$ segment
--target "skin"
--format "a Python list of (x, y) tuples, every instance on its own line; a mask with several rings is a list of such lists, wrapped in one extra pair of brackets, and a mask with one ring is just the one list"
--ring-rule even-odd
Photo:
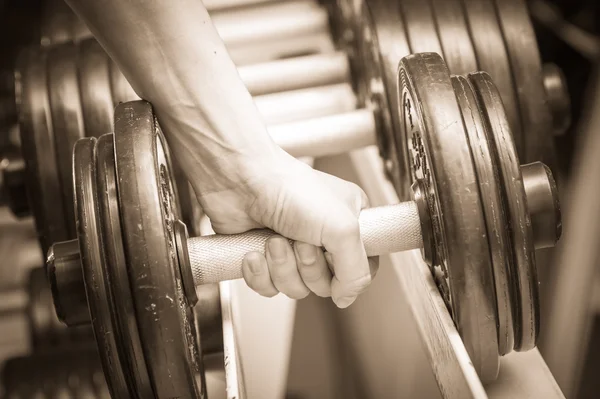
[[(368, 259), (360, 237), (358, 215), (367, 205), (367, 197), (357, 185), (315, 170), (284, 152), (272, 140), (202, 2), (197, 0), (67, 0), (68, 4), (88, 26), (100, 43), (117, 64), (138, 95), (152, 103), (175, 159), (181, 164), (216, 232), (225, 234), (242, 232), (264, 226), (280, 234), (267, 242), (264, 255), (258, 252), (248, 253), (243, 262), (243, 276), (248, 285), (259, 294), (270, 297), (280, 292), (294, 299), (305, 298), (311, 291), (322, 297), (331, 297), (338, 307), (345, 308), (371, 283), (378, 266), (377, 259)], [(283, 236), (294, 240), (293, 246)]]

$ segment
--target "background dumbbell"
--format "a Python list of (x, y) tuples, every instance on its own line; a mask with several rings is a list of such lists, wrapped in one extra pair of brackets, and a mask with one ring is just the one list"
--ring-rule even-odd
[[(489, 76), (484, 73), (452, 77), (440, 57), (434, 54), (418, 54), (403, 59), (400, 68), (400, 116), (410, 140), (405, 144), (412, 153), (414, 202), (362, 211), (359, 219), (362, 239), (368, 254), (374, 256), (398, 251), (421, 248), (424, 258), (431, 266), (474, 364), (483, 380), (493, 380), (498, 374), (498, 357), (514, 350), (528, 350), (535, 346), (538, 332), (538, 311), (534, 249), (554, 245), (560, 235), (560, 214), (555, 184), (549, 169), (538, 163), (520, 167), (500, 97)], [(195, 286), (241, 277), (241, 260), (248, 251), (264, 251), (265, 240), (273, 233), (262, 230), (236, 235), (215, 235), (188, 239), (185, 226), (177, 221), (178, 210), (175, 204), (169, 209), (163, 208), (164, 198), (173, 198), (173, 181), (165, 183), (165, 176), (171, 176), (168, 147), (156, 128), (150, 104), (143, 102), (133, 102), (118, 106), (115, 118), (115, 134), (78, 141), (74, 154), (79, 240), (54, 244), (48, 266), (57, 312), (67, 324), (89, 323), (88, 306), (96, 331), (116, 331), (110, 315), (118, 320), (127, 313), (121, 304), (125, 295), (134, 299), (139, 330), (139, 345), (144, 348), (158, 345), (157, 339), (173, 333), (171, 325), (185, 325), (186, 317), (177, 303), (195, 304)], [(189, 344), (178, 335), (162, 350), (174, 355)], [(110, 352), (106, 345), (129, 345), (129, 336), (116, 334), (114, 343), (98, 342), (102, 353)], [(189, 359), (177, 363), (182, 376), (187, 374), (191, 363)], [(126, 282), (132, 278), (141, 286), (154, 286), (153, 294)], [(121, 358), (104, 360), (130, 365), (132, 353)], [(147, 363), (151, 378), (165, 378), (154, 369)], [(142, 171), (132, 167), (140, 162), (150, 166)], [(84, 285), (87, 293), (76, 298), (74, 294)], [(107, 370), (108, 384), (119, 384)], [(63, 281), (80, 281), (77, 290)], [(133, 234), (141, 225), (145, 234)], [(159, 148), (156, 156), (151, 155), (150, 148)], [(161, 318), (161, 324), (151, 322), (157, 316)], [(163, 264), (159, 270), (148, 264)], [(142, 311), (153, 303), (152, 311)], [(188, 384), (186, 389), (194, 390), (194, 384)]]

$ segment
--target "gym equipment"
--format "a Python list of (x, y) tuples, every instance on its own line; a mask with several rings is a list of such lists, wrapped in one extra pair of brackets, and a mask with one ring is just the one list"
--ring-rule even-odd
[(448, 1), (388, 0), (354, 1), (348, 0), (328, 0), (328, 4), (339, 46), (347, 50), (351, 60), (351, 68), (357, 78), (359, 98), (376, 112), (380, 146), (391, 179), (401, 198), (405, 198), (410, 189), (408, 185), (410, 170), (407, 153), (393, 153), (396, 147), (394, 137), (399, 134), (399, 122), (389, 109), (395, 109), (395, 69), (400, 57), (417, 52), (437, 52), (446, 60), (452, 73), (463, 74), (479, 70), (488, 72), (497, 84), (515, 140), (520, 158), (525, 162), (542, 161), (554, 168), (552, 140), (553, 134), (562, 132), (569, 123), (570, 105), (560, 93), (566, 94), (564, 78), (552, 68), (542, 68), (540, 59), (526, 5), (523, 0), (452, 0)]
[[(498, 92), (487, 73), (478, 73), (452, 78), (439, 55), (428, 53), (403, 58), (400, 65), (399, 118), (406, 130), (413, 174), (414, 201), (392, 206), (365, 210), (360, 215), (361, 234), (368, 254), (372, 256), (419, 248), (432, 270), (476, 368), (483, 380), (494, 380), (498, 372), (498, 357), (511, 351), (531, 349), (538, 334), (537, 297), (534, 249), (554, 245), (560, 235), (560, 216), (556, 188), (550, 170), (538, 162), (520, 167)], [(181, 223), (169, 152), (149, 103), (138, 101), (118, 105), (115, 115), (115, 134), (79, 140), (74, 149), (75, 212), (79, 222), (78, 239), (54, 244), (47, 260), (57, 314), (68, 326), (89, 323), (90, 310), (95, 333), (111, 331), (110, 339), (97, 340), (106, 369), (108, 383), (115, 391), (149, 389), (148, 381), (156, 382), (154, 395), (193, 396), (201, 386), (194, 374), (202, 348), (189, 350), (194, 332), (189, 323), (189, 307), (196, 303), (195, 286), (241, 277), (241, 260), (248, 251), (264, 251), (264, 242), (273, 232), (259, 230), (237, 235), (215, 235), (188, 239), (185, 225)], [(114, 364), (139, 373), (130, 385), (117, 380)], [(135, 313), (138, 329), (122, 326)], [(173, 376), (164, 373), (165, 364), (169, 364)]]
[[(520, 109), (515, 92), (520, 86), (515, 84), (493, 0), (477, 2), (464, 1), (414, 2), (406, 0), (396, 3), (385, 0), (361, 2), (359, 10), (347, 1), (341, 0), (334, 3), (329, 2), (334, 35), (349, 58), (342, 52), (315, 55), (240, 67), (240, 75), (252, 93), (261, 96), (255, 101), (269, 125), (334, 113), (341, 115), (271, 128), (276, 140), (295, 156), (319, 156), (342, 152), (377, 142), (391, 179), (400, 197), (405, 199), (409, 194), (408, 156), (394, 138), (402, 132), (396, 114), (389, 111), (396, 108), (395, 87), (395, 68), (399, 58), (417, 50), (437, 51), (444, 55), (452, 73), (463, 74), (478, 69), (488, 71), (498, 84), (518, 149), (522, 141)], [(23, 129), (29, 137), (41, 134), (37, 140), (25, 139), (23, 152), (28, 162), (11, 162), (12, 190), (17, 194), (24, 192), (25, 179), (32, 187), (32, 195), (39, 202), (54, 204), (52, 211), (37, 203), (34, 209), (44, 251), (48, 248), (49, 242), (66, 239), (74, 235), (73, 218), (68, 211), (71, 207), (71, 187), (69, 154), (75, 139), (85, 136), (98, 136), (109, 131), (113, 108), (119, 102), (138, 98), (126, 81), (97, 43), (88, 39), (75, 46), (71, 44), (50, 50), (47, 56), (29, 54), (29, 60), (21, 64), (21, 76), (28, 75), (27, 64), (47, 63), (49, 92), (45, 83), (30, 95), (54, 98), (37, 121), (27, 115), (28, 103), (36, 104), (34, 100), (22, 95)], [(537, 52), (535, 48), (519, 53), (523, 63), (534, 66), (526, 71), (532, 78), (526, 80), (546, 83), (550, 106), (562, 127), (568, 126), (568, 101), (560, 71), (549, 67), (544, 73), (535, 69)], [(293, 2), (293, 5), (271, 4), (235, 11), (249, 17), (244, 19), (268, 31), (271, 24), (263, 15), (287, 13), (294, 7), (315, 11), (318, 7), (310, 2)], [(295, 148), (296, 144), (309, 142), (303, 135), (310, 132), (327, 135), (342, 128), (349, 139), (338, 151), (332, 146), (313, 147), (312, 155), (306, 148)], [(545, 110), (538, 110), (540, 126), (531, 132), (549, 132)], [(531, 139), (537, 148), (550, 145), (552, 139), (538, 136)], [(66, 132), (62, 137), (48, 138), (43, 126), (52, 126), (53, 130)], [(531, 159), (521, 150), (520, 157), (526, 161), (541, 159), (552, 167), (553, 161), (538, 154)], [(525, 10), (517, 7), (516, 15), (525, 25), (528, 17)], [(52, 179), (52, 186), (39, 181), (39, 169)], [(311, 87), (303, 92), (262, 96), (266, 94)], [(32, 178), (26, 178), (23, 167), (30, 164)], [(19, 91), (27, 94), (28, 85), (25, 77)], [(234, 21), (237, 14), (222, 13), (223, 18)], [(191, 204), (184, 204), (184, 213), (192, 215)], [(352, 95), (348, 82), (355, 86), (358, 98)], [(24, 215), (28, 207), (22, 205), (19, 211)], [(79, 88), (80, 101), (74, 93)], [(44, 149), (42, 154), (37, 153), (40, 146)], [(435, 28), (445, 33), (439, 36)], [(190, 196), (182, 193), (182, 200)], [(13, 203), (24, 203), (16, 198)]]
[(37, 398), (70, 398), (93, 399), (110, 399), (110, 395), (101, 369), (96, 347), (76, 345), (69, 350), (53, 351), (42, 353), (37, 353), (31, 356), (16, 357), (9, 360), (4, 364), (2, 375), (2, 383), (5, 393), (4, 398), (32, 399)]

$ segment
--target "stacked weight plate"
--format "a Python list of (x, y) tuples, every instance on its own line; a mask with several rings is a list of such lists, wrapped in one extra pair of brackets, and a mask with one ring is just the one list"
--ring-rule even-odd
[(344, 40), (342, 46), (353, 49), (352, 69), (371, 77), (361, 79), (359, 89), (361, 99), (380, 111), (378, 122), (381, 128), (384, 157), (388, 162), (392, 178), (402, 198), (409, 194), (409, 169), (407, 153), (395, 154), (386, 152), (385, 148), (392, 148), (396, 139), (403, 143), (406, 139), (402, 134), (395, 138), (396, 132), (401, 131), (398, 120), (385, 110), (396, 108), (395, 72), (398, 59), (411, 53), (422, 52), (434, 52), (444, 56), (451, 73), (460, 74), (481, 70), (491, 75), (500, 91), (520, 157), (524, 162), (540, 160), (553, 167), (554, 163), (553, 135), (565, 130), (569, 122), (569, 109), (568, 94), (560, 70), (552, 65), (542, 67), (536, 40), (525, 1), (520, 0), (375, 0), (354, 2), (349, 0), (328, 0), (330, 8), (334, 10), (334, 26)]

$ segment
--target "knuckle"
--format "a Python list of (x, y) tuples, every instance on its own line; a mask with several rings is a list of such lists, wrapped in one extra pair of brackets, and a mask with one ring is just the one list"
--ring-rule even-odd
[(325, 280), (325, 272), (324, 268), (318, 266), (312, 265), (300, 265), (299, 270), (302, 278), (305, 283), (315, 283), (321, 280)]

